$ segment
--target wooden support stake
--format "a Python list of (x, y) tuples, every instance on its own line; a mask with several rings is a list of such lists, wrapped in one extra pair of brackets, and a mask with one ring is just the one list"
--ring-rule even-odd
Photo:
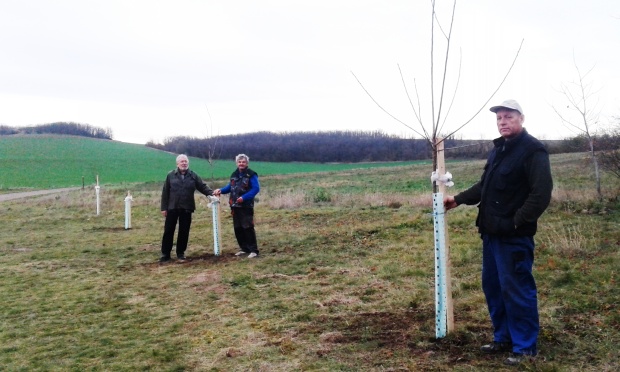
[[(450, 247), (446, 216), (444, 214), (444, 219), (445, 255), (443, 258), (445, 262), (446, 292), (447, 298), (446, 306), (447, 326), (447, 332), (449, 333), (454, 330), (454, 321), (453, 304), (451, 286), (451, 270)], [(446, 172), (444, 143), (443, 138), (437, 138), (436, 149), (437, 147), (437, 166), (438, 175), (440, 178), (444, 176)], [(446, 196), (446, 186), (444, 182), (438, 182), (438, 192)]]

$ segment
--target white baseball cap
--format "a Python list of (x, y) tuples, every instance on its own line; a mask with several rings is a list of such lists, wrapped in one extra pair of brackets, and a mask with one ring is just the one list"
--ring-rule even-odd
[(523, 115), (524, 114), (522, 109), (520, 105), (516, 100), (511, 99), (503, 101), (500, 105), (499, 105), (491, 107), (489, 111), (496, 113), (501, 109), (506, 109), (515, 110), (519, 112), (519, 113)]

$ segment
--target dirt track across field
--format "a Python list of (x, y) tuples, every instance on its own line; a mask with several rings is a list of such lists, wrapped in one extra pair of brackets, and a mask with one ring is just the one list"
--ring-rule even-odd
[(71, 188), (66, 188), (54, 189), (42, 190), (23, 192), (16, 193), (0, 194), (0, 202), (17, 199), (35, 196), (66, 192), (80, 189), (80, 187), (73, 187)]

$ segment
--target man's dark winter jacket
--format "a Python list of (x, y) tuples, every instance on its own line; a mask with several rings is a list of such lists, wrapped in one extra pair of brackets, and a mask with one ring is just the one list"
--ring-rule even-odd
[(524, 129), (518, 137), (508, 141), (501, 137), (494, 140), (495, 147), (490, 153), (480, 181), (468, 189), (455, 196), (456, 204), (478, 205), (479, 211), (476, 223), (481, 234), (485, 234), (513, 236), (533, 236), (537, 230), (537, 220), (549, 204), (553, 187), (548, 154), (543, 144), (532, 136)]
[(205, 195), (212, 195), (213, 191), (208, 187), (198, 175), (189, 169), (183, 176), (178, 168), (169, 172), (164, 183), (161, 199), (161, 210), (183, 209), (192, 212), (195, 210), (195, 203), (194, 194), (196, 190)]

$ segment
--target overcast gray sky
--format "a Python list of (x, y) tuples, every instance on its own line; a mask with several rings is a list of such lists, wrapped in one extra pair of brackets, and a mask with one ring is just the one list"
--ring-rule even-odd
[[(420, 132), (399, 76), (399, 64), (411, 95), (414, 91), (414, 80), (420, 95), (423, 121), (430, 130), (430, 40), (431, 0), (274, 0), (252, 1), (177, 0), (173, 1), (141, 0), (0, 0), (0, 124), (19, 127), (67, 120), (112, 129), (115, 140), (138, 143), (181, 135), (198, 137), (259, 131), (374, 130), (406, 136), (419, 136), (381, 111), (369, 98), (352, 75), (352, 71), (372, 95), (385, 109)], [(493, 138), (498, 135), (489, 107), (509, 97), (519, 100), (526, 114), (525, 127), (538, 138), (553, 139), (575, 135), (563, 126), (551, 107), (567, 108), (558, 87), (577, 78), (572, 55), (584, 73), (594, 67), (587, 79), (592, 82), (603, 126), (620, 113), (620, 0), (565, 0), (541, 1), (471, 0), (457, 2), (447, 85), (448, 98), (452, 95), (461, 61), (461, 74), (455, 102), (445, 123), (445, 131), (452, 131), (471, 118), (499, 85), (523, 39), (522, 48), (512, 72), (495, 97), (474, 120), (458, 133), (464, 138)], [(445, 31), (448, 27), (452, 1), (438, 1), (438, 17)], [(436, 35), (436, 84), (440, 79), (444, 48), (439, 31)]]

